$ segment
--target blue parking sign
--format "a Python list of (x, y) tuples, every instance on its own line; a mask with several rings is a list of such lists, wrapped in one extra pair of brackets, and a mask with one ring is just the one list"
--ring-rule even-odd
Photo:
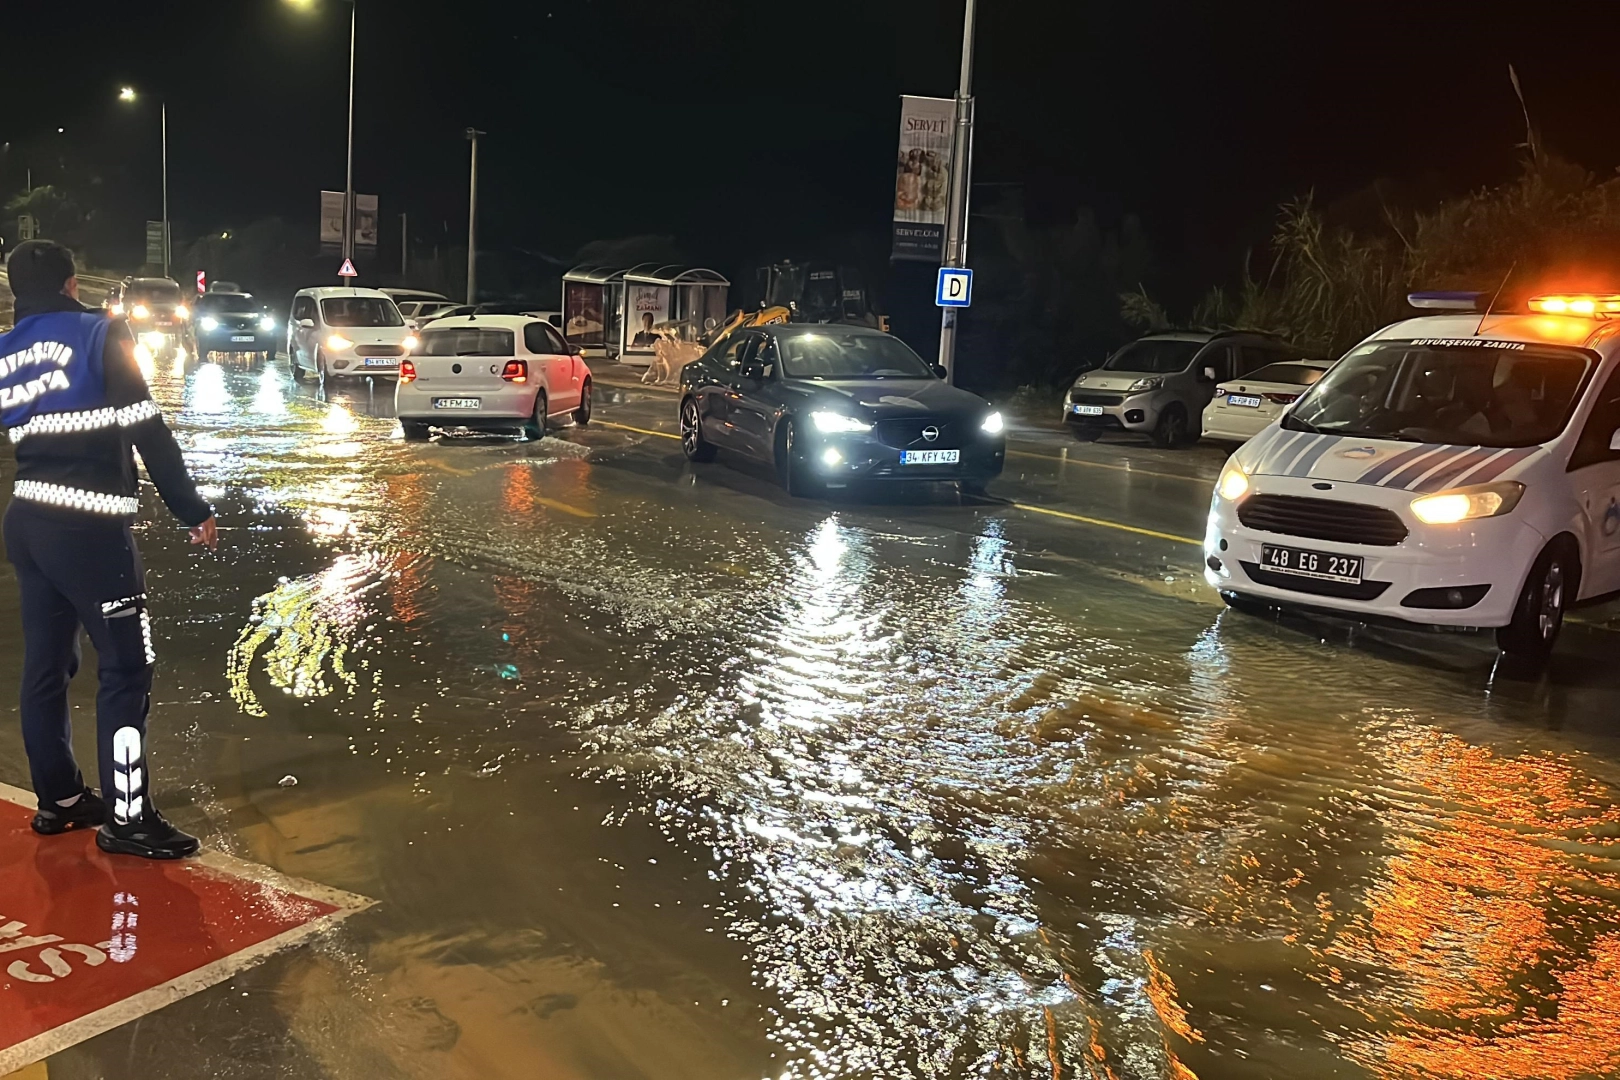
[(970, 305), (973, 273), (972, 269), (941, 267), (939, 271), (936, 299), (936, 305), (943, 307), (966, 307)]

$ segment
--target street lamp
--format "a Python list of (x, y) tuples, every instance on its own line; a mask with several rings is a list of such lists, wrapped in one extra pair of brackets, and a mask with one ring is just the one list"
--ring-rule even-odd
[[(168, 185), (166, 101), (160, 99), (162, 166), (162, 258), (163, 277), (171, 277), (171, 252)], [(132, 87), (126, 86), (119, 89), (118, 100), (127, 103), (135, 103), (138, 98), (137, 91)]]
[[(342, 245), (342, 252), (345, 262), (351, 261), (353, 253), (353, 219), (355, 199), (353, 179), (354, 115), (355, 57), (358, 0), (346, 0), (351, 6), (348, 97), (348, 126)], [(307, 9), (314, 6), (315, 0), (286, 0), (294, 6)]]

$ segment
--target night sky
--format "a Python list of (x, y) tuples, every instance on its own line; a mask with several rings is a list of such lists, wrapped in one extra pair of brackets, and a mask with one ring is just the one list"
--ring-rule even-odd
[[(380, 195), (385, 230), (402, 210), (457, 237), (465, 224), (466, 125), (484, 128), (483, 236), (490, 242), (566, 259), (588, 240), (671, 233), (690, 260), (729, 267), (845, 237), (886, 249), (898, 94), (953, 94), (960, 42), (960, 4), (899, 0), (833, 0), (794, 4), (728, 0), (601, 0), (433, 3), (359, 0), (356, 188)], [(1073, 3), (983, 0), (979, 26), (977, 182), (1022, 184), (1027, 212), (1038, 221), (1061, 221), (1088, 204), (1106, 221), (1140, 213), (1171, 279), (1202, 283), (1233, 270), (1242, 247), (1265, 236), (1277, 201), (1312, 188), (1328, 203), (1388, 177), (1447, 193), (1506, 177), (1524, 127), (1506, 72), (1515, 63), (1548, 146), (1604, 174), (1620, 162), (1620, 64), (1613, 59), (1612, 4), (1560, 5), (1552, 19), (1541, 8), (1443, 4)], [(0, 189), (15, 190), (28, 163), (38, 183), (59, 179), (37, 136), (63, 126), (61, 155), (98, 164), (139, 228), (141, 206), (157, 216), (157, 118), (149, 103), (133, 108), (114, 99), (124, 82), (169, 99), (173, 211), (180, 230), (238, 224), (273, 214), (314, 224), (318, 189), (342, 187), (348, 4), (321, 0), (308, 12), (280, 0), (220, 0), (185, 3), (7, 3), (0, 88), (0, 140), (37, 148), (3, 157)]]

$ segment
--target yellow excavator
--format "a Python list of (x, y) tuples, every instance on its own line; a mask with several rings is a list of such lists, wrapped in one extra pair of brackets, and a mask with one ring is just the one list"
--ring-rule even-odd
[(710, 347), (742, 328), (793, 322), (828, 323), (852, 323), (887, 330), (887, 318), (871, 311), (866, 291), (855, 269), (827, 264), (784, 261), (758, 268), (756, 278), (761, 298), (760, 306), (754, 310), (738, 309), (722, 325), (701, 339), (704, 347)]

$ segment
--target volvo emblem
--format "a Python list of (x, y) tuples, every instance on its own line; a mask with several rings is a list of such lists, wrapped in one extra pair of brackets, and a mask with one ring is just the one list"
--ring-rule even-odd
[(940, 429), (936, 426), (930, 425), (924, 427), (921, 432), (921, 436), (924, 441), (932, 442), (937, 440), (940, 435)]

